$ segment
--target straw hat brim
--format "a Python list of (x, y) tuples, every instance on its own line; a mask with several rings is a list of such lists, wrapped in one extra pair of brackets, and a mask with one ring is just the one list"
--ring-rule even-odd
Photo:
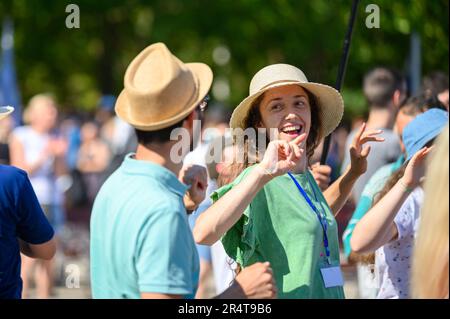
[(298, 85), (308, 91), (315, 96), (322, 124), (321, 127), (321, 136), (322, 138), (334, 131), (339, 124), (342, 118), (344, 110), (344, 104), (342, 96), (337, 90), (330, 86), (318, 83), (311, 82), (303, 83), (305, 82), (287, 81), (270, 85), (243, 100), (235, 109), (232, 114), (230, 121), (230, 127), (246, 129), (245, 124), (248, 115), (254, 101), (260, 96), (267, 91), (274, 88), (291, 85)]
[(127, 98), (126, 89), (123, 89), (118, 98), (116, 103), (115, 110), (119, 117), (137, 129), (145, 131), (154, 131), (163, 129), (171, 126), (182, 120), (195, 110), (195, 109), (208, 93), (212, 84), (213, 76), (211, 69), (205, 64), (201, 63), (186, 63), (185, 65), (192, 73), (195, 79), (195, 88), (197, 91), (196, 98), (182, 112), (163, 121), (151, 122), (144, 122), (137, 118), (133, 117), (130, 111), (133, 106), (129, 102)]
[(4, 117), (5, 118), (14, 111), (14, 108), (10, 106), (3, 106), (1, 107), (0, 108), (0, 119), (1, 121)]

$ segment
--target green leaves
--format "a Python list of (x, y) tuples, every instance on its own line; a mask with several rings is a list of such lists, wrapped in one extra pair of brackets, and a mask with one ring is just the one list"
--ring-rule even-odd
[[(6, 0), (0, 2), (0, 20), (8, 14), (14, 18), (16, 35), (15, 49), (19, 83), (25, 103), (33, 94), (50, 90), (55, 92), (63, 108), (93, 110), (101, 93), (118, 94), (122, 88), (125, 69), (133, 57), (148, 44), (159, 41), (165, 42), (171, 50), (185, 62), (200, 61), (209, 64), (217, 78), (226, 79), (230, 86), (230, 96), (226, 102), (229, 107), (234, 107), (247, 95), (250, 78), (266, 64), (283, 62), (293, 64), (303, 69), (309, 80), (334, 85), (352, 1), (330, 0), (301, 1), (295, 0), (191, 0), (155, 0), (151, 1), (81, 0), (75, 2), (80, 7), (81, 29), (67, 29), (64, 23), (66, 16), (65, 7), (68, 3), (56, 0), (39, 1), (35, 0)], [(404, 69), (409, 52), (410, 33), (415, 30), (421, 35), (423, 54), (423, 74), (436, 69), (448, 72), (448, 0), (424, 1), (362, 0), (358, 12), (343, 91), (346, 102), (346, 114), (362, 114), (366, 106), (361, 94), (361, 81), (365, 72), (373, 66), (381, 64)], [(367, 29), (365, 7), (372, 2), (380, 7), (380, 29)], [(214, 62), (213, 51), (220, 46), (228, 47), (230, 54), (229, 62), (219, 65)]]

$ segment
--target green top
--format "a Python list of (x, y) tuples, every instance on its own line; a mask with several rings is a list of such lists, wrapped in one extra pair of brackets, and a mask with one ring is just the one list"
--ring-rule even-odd
[[(343, 288), (339, 287), (325, 288), (320, 269), (325, 263), (325, 251), (323, 243), (323, 231), (318, 219), (289, 176), (287, 174), (275, 178), (264, 186), (244, 212), (242, 218), (222, 237), (222, 242), (228, 255), (235, 260), (243, 267), (259, 262), (269, 261), (274, 272), (279, 298), (345, 298)], [(302, 174), (293, 174), (317, 208), (325, 210), (328, 226), (327, 232), (332, 264), (339, 265), (339, 250), (337, 224), (332, 213), (314, 179), (309, 171)], [(215, 201), (236, 185), (251, 171), (254, 165), (245, 170), (231, 183), (222, 187), (212, 194), (211, 198)], [(317, 199), (315, 199), (312, 187), (314, 187)]]

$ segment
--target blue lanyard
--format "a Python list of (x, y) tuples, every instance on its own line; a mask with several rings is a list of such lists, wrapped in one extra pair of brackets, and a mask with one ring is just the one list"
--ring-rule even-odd
[[(322, 228), (323, 232), (323, 242), (327, 259), (328, 264), (331, 264), (330, 259), (330, 253), (327, 234), (327, 224), (326, 217), (321, 215), (317, 208), (316, 207), (312, 202), (305, 191), (295, 178), (289, 171), (288, 174), (295, 184), (299, 190), (301, 194), (305, 199), (317, 217)], [(317, 200), (314, 189), (312, 188), (316, 202)]]

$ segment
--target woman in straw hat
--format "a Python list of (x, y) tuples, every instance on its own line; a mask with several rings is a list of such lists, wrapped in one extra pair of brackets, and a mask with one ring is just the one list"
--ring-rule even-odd
[(232, 114), (230, 125), (232, 129), (274, 129), (275, 133), (264, 154), (254, 151), (256, 165), (251, 165), (254, 140), (244, 135), (243, 162), (231, 164), (237, 178), (233, 182), (218, 189), (211, 197), (217, 202), (199, 217), (194, 232), (195, 241), (202, 244), (212, 244), (221, 238), (227, 254), (244, 268), (258, 261), (268, 260), (272, 265), (279, 298), (344, 298), (342, 275), (340, 271), (337, 226), (333, 215), (339, 211), (345, 202), (356, 179), (366, 170), (369, 147), (362, 147), (367, 141), (383, 141), (377, 136), (381, 131), (365, 132), (365, 124), (356, 135), (350, 150), (352, 159), (351, 164), (344, 174), (322, 194), (308, 168), (308, 161), (321, 138), (331, 133), (340, 122), (344, 109), (342, 97), (334, 88), (318, 83), (309, 83), (300, 68), (285, 64), (276, 64), (265, 67), (254, 76), (250, 85), (250, 95), (242, 101)]
[[(55, 249), (54, 232), (43, 212), (37, 199), (26, 172), (11, 166), (0, 165), (0, 299), (20, 299), (22, 292), (22, 281), (20, 277), (21, 259), (20, 252), (29, 257), (49, 260), (55, 255)], [(11, 107), (0, 107), (0, 121), (6, 117), (15, 110)]]

